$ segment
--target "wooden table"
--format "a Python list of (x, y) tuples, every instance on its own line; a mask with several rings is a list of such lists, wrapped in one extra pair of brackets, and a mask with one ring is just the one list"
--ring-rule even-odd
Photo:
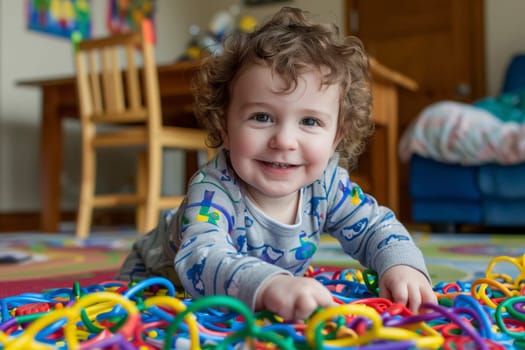
[[(414, 91), (418, 85), (410, 79), (383, 66), (375, 60), (371, 60), (374, 98), (373, 116), (379, 131), (374, 138), (369, 149), (368, 168), (363, 172), (358, 172), (352, 175), (365, 190), (375, 196), (381, 204), (385, 204), (398, 214), (399, 198), (398, 189), (399, 185), (397, 153), (398, 131), (398, 113), (397, 109), (398, 87)], [(61, 214), (60, 207), (61, 190), (60, 183), (62, 164), (63, 118), (78, 118), (78, 105), (74, 75), (67, 77), (38, 80), (25, 80), (17, 82), (17, 86), (39, 87), (42, 91), (40, 166), (41, 172), (40, 178), (41, 202), (41, 230), (45, 232), (57, 232)], [(193, 100), (190, 85), (191, 78), (198, 67), (197, 63), (185, 62), (173, 64), (162, 65), (158, 67), (163, 114), (173, 125), (196, 126), (196, 121), (185, 113), (179, 113), (186, 110)], [(189, 159), (192, 164), (187, 164), (187, 171), (191, 174), (197, 161)]]
[[(70, 76), (35, 80), (22, 80), (17, 82), (17, 86), (34, 87), (40, 88), (42, 92), (42, 101), (40, 139), (40, 184), (41, 198), (40, 229), (45, 232), (57, 232), (61, 213), (60, 207), (61, 191), (60, 184), (63, 156), (63, 120), (67, 118), (79, 118), (75, 76)], [(183, 126), (196, 126), (196, 121), (192, 118), (188, 118), (188, 113), (184, 113), (191, 104), (193, 99), (190, 86), (190, 80), (198, 66), (195, 62), (184, 62), (158, 66), (160, 90), (163, 110), (163, 114), (171, 118), (170, 123)]]

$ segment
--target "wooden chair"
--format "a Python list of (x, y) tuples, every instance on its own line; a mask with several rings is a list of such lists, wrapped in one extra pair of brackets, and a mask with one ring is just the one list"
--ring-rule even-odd
[[(169, 148), (188, 150), (205, 150), (209, 160), (216, 153), (205, 146), (205, 130), (168, 126), (163, 126), (158, 81), (151, 22), (145, 21), (140, 32), (121, 34), (109, 37), (81, 41), (76, 43), (74, 52), (81, 124), (82, 144), (82, 166), (80, 196), (76, 234), (79, 239), (86, 239), (90, 232), (93, 209), (101, 207), (110, 208), (132, 204), (136, 209), (137, 232), (144, 233), (155, 227), (161, 209), (177, 207), (184, 196), (161, 196), (162, 174), (162, 154), (164, 149)], [(129, 147), (138, 154), (137, 169), (137, 181), (135, 193), (118, 193), (100, 194), (96, 193), (96, 153), (99, 148), (116, 148)], [(136, 146), (141, 146), (141, 152), (136, 151)]]

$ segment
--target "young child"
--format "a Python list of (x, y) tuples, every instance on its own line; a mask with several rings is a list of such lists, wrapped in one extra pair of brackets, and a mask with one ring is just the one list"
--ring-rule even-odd
[(219, 148), (218, 156), (193, 175), (184, 203), (161, 222), (157, 228), (137, 241), (119, 273), (119, 279), (140, 279), (156, 275), (167, 277), (195, 297), (220, 294), (234, 296), (255, 310), (265, 309), (273, 311), (287, 320), (305, 320), (316, 308), (333, 305), (330, 292), (315, 279), (302, 277), (312, 261), (322, 234), (329, 234), (339, 240), (342, 250), (379, 274), (380, 295), (406, 305), (415, 312), (422, 302), (436, 302), (423, 257), (408, 233), (389, 209), (378, 205), (375, 199), (363, 192), (339, 163), (354, 164), (372, 130), (368, 61), (360, 42), (356, 37), (340, 38), (336, 25), (313, 24), (302, 10), (284, 7), (255, 32), (234, 34), (224, 42), (224, 53), (207, 58), (195, 81), (196, 115), (208, 131), (211, 146)]

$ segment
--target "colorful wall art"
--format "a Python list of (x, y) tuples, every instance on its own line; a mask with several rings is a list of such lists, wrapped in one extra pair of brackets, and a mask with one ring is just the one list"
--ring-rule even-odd
[(91, 0), (27, 0), (27, 29), (36, 31), (69, 39), (73, 32), (79, 32), (83, 38), (87, 38), (91, 37)]

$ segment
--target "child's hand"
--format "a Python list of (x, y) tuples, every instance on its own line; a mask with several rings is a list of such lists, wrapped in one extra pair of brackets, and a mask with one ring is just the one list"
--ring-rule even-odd
[(379, 283), (380, 297), (383, 297), (406, 306), (414, 313), (418, 313), (419, 308), (422, 303), (437, 303), (437, 298), (430, 283), (424, 275), (419, 271), (406, 265), (397, 265), (387, 270), (383, 275)]
[(313, 278), (303, 277), (294, 277), (286, 275), (276, 275), (263, 284), (258, 293), (255, 306), (256, 310), (267, 309), (282, 317), (285, 321), (303, 321), (309, 317), (318, 307), (326, 307), (334, 305), (331, 293), (327, 288)]

